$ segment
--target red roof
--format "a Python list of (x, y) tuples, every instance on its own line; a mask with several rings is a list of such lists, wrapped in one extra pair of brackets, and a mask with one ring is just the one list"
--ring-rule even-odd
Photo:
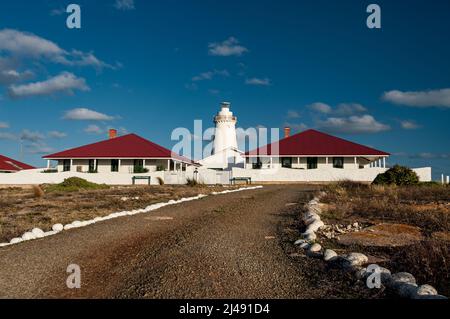
[[(246, 156), (266, 155), (297, 156), (388, 156), (391, 154), (381, 151), (355, 143), (327, 134), (314, 130), (307, 130), (271, 144), (246, 153)], [(274, 152), (272, 155), (272, 148)]]
[(101, 158), (110, 158), (114, 159), (127, 158), (169, 158), (191, 163), (192, 161), (169, 150), (163, 147), (145, 139), (135, 134), (130, 134), (79, 147), (42, 157), (48, 159), (68, 159)]
[(5, 156), (0, 155), (0, 171), (15, 172), (23, 170), (31, 169), (35, 169), (35, 167), (26, 164), (12, 159)]

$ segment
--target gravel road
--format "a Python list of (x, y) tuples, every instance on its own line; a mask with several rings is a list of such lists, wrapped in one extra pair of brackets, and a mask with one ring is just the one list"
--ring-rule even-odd
[[(327, 290), (312, 279), (311, 261), (305, 258), (295, 258), (289, 240), (295, 238), (297, 230), (291, 229), (300, 208), (312, 195), (310, 187), (295, 185), (266, 186), (262, 189), (208, 197), (200, 200), (167, 207), (151, 213), (116, 219), (69, 231), (47, 238), (0, 249), (0, 297), (15, 298), (209, 298), (314, 298), (323, 297)], [(78, 264), (81, 268), (81, 289), (68, 289), (66, 285), (67, 274), (66, 270), (69, 264)]]

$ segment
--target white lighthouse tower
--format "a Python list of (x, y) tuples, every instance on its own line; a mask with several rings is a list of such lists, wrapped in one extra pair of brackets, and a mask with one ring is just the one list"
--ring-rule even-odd
[(224, 101), (221, 105), (221, 109), (214, 118), (215, 130), (212, 153), (211, 156), (207, 157), (199, 162), (206, 168), (224, 170), (239, 166), (243, 166), (244, 160), (242, 156), (243, 152), (238, 150), (238, 146), (236, 130), (237, 117), (230, 111), (230, 103)]
[(218, 113), (214, 118), (215, 128), (214, 144), (212, 154), (213, 155), (217, 154), (224, 150), (232, 148), (233, 149), (237, 149), (237, 142), (236, 127), (237, 119), (230, 110), (230, 103), (224, 101), (221, 105), (221, 109)]

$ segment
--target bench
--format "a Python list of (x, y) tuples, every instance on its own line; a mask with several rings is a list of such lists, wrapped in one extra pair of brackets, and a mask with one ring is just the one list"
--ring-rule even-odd
[(230, 183), (231, 185), (235, 185), (237, 181), (245, 181), (247, 185), (248, 184), (252, 184), (252, 180), (251, 177), (234, 177), (230, 179)]
[(134, 176), (133, 175), (132, 180), (133, 185), (136, 185), (136, 180), (146, 180), (148, 181), (148, 185), (151, 185), (151, 177), (149, 176)]

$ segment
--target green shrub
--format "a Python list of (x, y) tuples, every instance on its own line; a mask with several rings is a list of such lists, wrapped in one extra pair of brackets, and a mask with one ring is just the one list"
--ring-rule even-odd
[(409, 168), (400, 165), (396, 165), (384, 173), (378, 175), (373, 182), (374, 185), (396, 185), (400, 186), (409, 185), (415, 185), (419, 183), (419, 179), (416, 173)]
[(148, 173), (149, 171), (150, 170), (142, 166), (136, 166), (138, 167), (134, 167), (134, 173)]
[(158, 171), (164, 171), (165, 169), (163, 165), (158, 165), (156, 169)]
[(80, 178), (74, 177), (70, 177), (72, 178), (65, 179), (62, 183), (54, 185), (50, 185), (46, 187), (46, 192), (56, 192), (60, 191), (67, 192), (71, 192), (83, 190), (109, 189), (109, 186), (102, 184), (102, 185), (90, 182), (86, 180)]

